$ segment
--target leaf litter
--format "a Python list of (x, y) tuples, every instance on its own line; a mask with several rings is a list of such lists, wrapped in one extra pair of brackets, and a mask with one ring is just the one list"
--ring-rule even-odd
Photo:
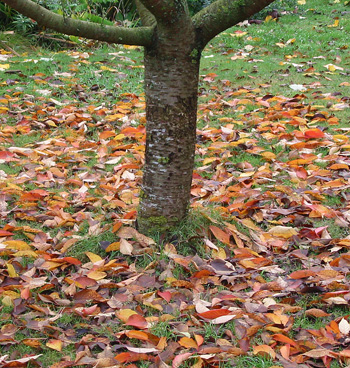
[[(195, 238), (186, 239), (197, 252), (189, 247), (185, 254), (179, 251), (178, 239), (171, 241), (154, 240), (139, 233), (132, 227), (136, 216), (144, 158), (145, 124), (143, 94), (121, 93), (115, 103), (94, 103), (106, 97), (107, 91), (77, 84), (79, 64), (89, 61), (91, 52), (69, 52), (72, 59), (69, 71), (48, 76), (43, 73), (33, 74), (34, 83), (48, 90), (38, 89), (39, 98), (25, 93), (23, 77), (5, 80), (1, 99), (0, 202), (1, 227), (0, 260), (1, 333), (0, 367), (44, 366), (41, 359), (47, 349), (60, 353), (51, 367), (134, 367), (141, 362), (148, 362), (150, 367), (179, 367), (184, 361), (195, 367), (213, 367), (242, 355), (267, 357), (279, 367), (329, 367), (334, 360), (349, 365), (350, 354), (349, 291), (350, 240), (349, 181), (349, 129), (340, 124), (335, 112), (349, 107), (347, 99), (337, 94), (312, 92), (312, 85), (290, 85), (298, 94), (289, 96), (269, 94), (270, 85), (236, 87), (233, 82), (218, 79), (214, 72), (202, 76), (196, 165), (191, 192), (193, 209), (204, 219)], [(66, 85), (77, 99), (69, 101), (50, 91)], [(24, 61), (3, 50), (7, 62), (6, 71)], [(106, 71), (125, 78), (119, 71), (106, 64), (95, 70), (96, 75)], [(208, 204), (220, 213), (219, 220), (208, 212)], [(340, 70), (326, 65), (333, 73)], [(317, 106), (309, 100), (317, 97)]]

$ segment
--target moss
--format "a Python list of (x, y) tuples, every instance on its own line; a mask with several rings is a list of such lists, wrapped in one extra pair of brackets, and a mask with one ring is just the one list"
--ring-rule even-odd
[(200, 55), (200, 53), (198, 49), (194, 48), (190, 54), (190, 56), (192, 60), (193, 63), (197, 63), (199, 59)]
[(164, 165), (165, 164), (169, 163), (170, 162), (170, 158), (168, 157), (160, 157), (158, 160), (159, 163)]
[(168, 232), (170, 230), (180, 221), (177, 217), (173, 217), (170, 219), (164, 216), (152, 216), (150, 217), (145, 218), (139, 217), (138, 220), (138, 226), (142, 233), (152, 234)]
[(139, 197), (141, 199), (143, 199), (147, 197), (146, 193), (141, 189), (140, 188)]

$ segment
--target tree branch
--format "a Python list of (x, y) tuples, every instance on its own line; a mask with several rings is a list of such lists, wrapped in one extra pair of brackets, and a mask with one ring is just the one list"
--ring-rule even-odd
[(143, 4), (140, 0), (135, 0), (136, 7), (138, 12), (143, 26), (155, 26), (156, 24), (156, 20), (154, 16)]
[(128, 28), (116, 26), (102, 25), (95, 23), (63, 17), (45, 8), (30, 0), (0, 0), (2, 1), (14, 9), (26, 16), (36, 21), (41, 25), (61, 33), (92, 39), (113, 43), (122, 44), (144, 46), (150, 46), (152, 34), (153, 31), (151, 27)]
[(203, 43), (203, 47), (214, 37), (223, 31), (248, 18), (261, 10), (275, 0), (218, 0), (203, 9), (192, 17), (192, 20), (196, 28), (200, 30)]

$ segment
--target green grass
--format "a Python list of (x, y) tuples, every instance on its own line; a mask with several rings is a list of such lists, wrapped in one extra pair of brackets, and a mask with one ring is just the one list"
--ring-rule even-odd
[[(234, 366), (238, 368), (268, 368), (274, 365), (275, 365), (273, 361), (271, 359), (258, 356), (243, 356), (245, 357), (241, 357), (236, 360), (234, 360)], [(278, 363), (277, 366), (279, 366)]]
[(320, 227), (327, 226), (327, 230), (331, 237), (335, 239), (347, 237), (350, 233), (348, 227), (343, 226), (339, 226), (335, 221), (334, 219), (329, 219), (325, 218), (323, 219), (314, 219), (313, 224), (314, 228)]
[[(117, 240), (115, 235), (110, 232), (105, 232), (99, 235), (91, 236), (85, 235), (83, 239), (74, 244), (73, 246), (68, 249), (67, 254), (69, 256), (75, 257), (80, 260), (85, 262), (89, 260), (85, 254), (87, 252), (91, 252), (106, 258), (107, 254), (101, 246), (101, 242), (107, 241), (111, 243)], [(82, 231), (85, 233), (85, 230)]]

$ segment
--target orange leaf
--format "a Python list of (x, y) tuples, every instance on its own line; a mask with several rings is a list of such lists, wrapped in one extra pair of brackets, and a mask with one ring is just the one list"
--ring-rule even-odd
[(117, 360), (121, 363), (132, 362), (138, 361), (149, 360), (149, 358), (147, 354), (142, 354), (131, 352), (124, 352), (119, 354), (114, 358)]
[(25, 288), (21, 290), (21, 294), (20, 294), (22, 299), (26, 300), (30, 297), (31, 293), (29, 288)]
[(232, 312), (227, 309), (216, 309), (208, 311), (201, 313), (200, 313), (197, 315), (205, 319), (214, 319), (223, 316), (231, 314), (231, 313)]
[(285, 345), (280, 348), (280, 352), (283, 358), (288, 360), (290, 355), (290, 345), (288, 344), (286, 345)]
[(329, 167), (330, 170), (349, 170), (349, 166), (347, 164), (343, 164), (339, 163), (338, 164), (334, 164)]
[(304, 134), (305, 138), (320, 138), (324, 137), (324, 133), (321, 130), (317, 128), (313, 129), (310, 129), (305, 131)]
[(129, 338), (133, 338), (145, 341), (147, 341), (149, 338), (146, 332), (135, 330), (128, 330), (130, 331), (126, 331), (125, 333)]
[(289, 344), (295, 347), (298, 347), (298, 343), (294, 341), (288, 337), (282, 334), (276, 334), (272, 336), (273, 340), (288, 344)]
[(63, 260), (68, 263), (75, 265), (81, 265), (82, 262), (79, 260), (75, 258), (71, 257), (64, 257)]
[(104, 131), (100, 133), (99, 136), (100, 139), (107, 139), (111, 137), (116, 135), (115, 132), (111, 131)]
[(212, 225), (211, 227), (210, 225), (210, 229), (214, 236), (220, 241), (225, 244), (229, 245), (230, 243), (230, 235), (228, 234), (224, 231), (217, 227)]
[(194, 336), (197, 344), (198, 346), (198, 347), (202, 345), (204, 341), (204, 340), (203, 336), (195, 334)]
[(193, 348), (197, 349), (198, 347), (196, 341), (191, 338), (186, 337), (182, 337), (178, 342), (180, 345), (186, 348)]
[(299, 271), (292, 272), (289, 276), (290, 279), (300, 279), (307, 278), (311, 276), (315, 276), (317, 274), (313, 271), (309, 270), (297, 270)]

